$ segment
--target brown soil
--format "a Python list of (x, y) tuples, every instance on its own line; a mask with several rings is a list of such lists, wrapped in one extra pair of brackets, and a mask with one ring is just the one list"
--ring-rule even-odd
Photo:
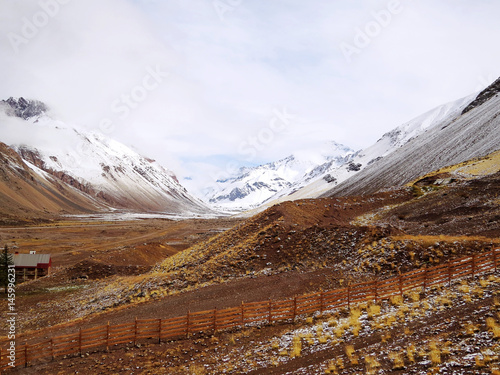
[(432, 180), (421, 180), (416, 183), (416, 192), (420, 194), (427, 190), (426, 194), (405, 204), (391, 210), (380, 218), (381, 220), (408, 233), (423, 235), (452, 235), (483, 236), (491, 238), (500, 238), (500, 200), (499, 196), (500, 186), (500, 172), (493, 175), (469, 181), (455, 181), (446, 186), (434, 185)]

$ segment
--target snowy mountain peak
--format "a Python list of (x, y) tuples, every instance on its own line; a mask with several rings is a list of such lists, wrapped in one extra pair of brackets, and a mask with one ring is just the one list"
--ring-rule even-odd
[(35, 100), (27, 100), (22, 97), (18, 98), (18, 99), (11, 97), (7, 100), (3, 100), (0, 102), (7, 107), (5, 111), (7, 115), (11, 116), (15, 116), (26, 120), (36, 116), (40, 116), (48, 110), (48, 107), (43, 103), (39, 101)]
[(442, 105), (416, 118), (401, 125), (384, 135), (373, 145), (353, 153), (345, 153), (343, 158), (326, 162), (318, 165), (304, 177), (291, 184), (268, 199), (264, 204), (269, 205), (285, 200), (291, 200), (317, 197), (349, 179), (349, 181), (368, 167), (375, 167), (387, 157), (396, 151), (404, 147), (418, 137), (443, 123), (448, 123), (460, 116), (463, 109), (474, 100), (476, 94)]
[(26, 121), (4, 116), (2, 127), (4, 136), (15, 134), (17, 139), (10, 139), (10, 145), (23, 159), (26, 164), (36, 173), (45, 178), (56, 179), (66, 184), (112, 209), (116, 208), (141, 212), (156, 212), (188, 216), (212, 212), (203, 202), (191, 196), (179, 182), (173, 173), (151, 159), (144, 157), (125, 145), (100, 133), (76, 128), (70, 125), (54, 120), (43, 112), (47, 109), (41, 102), (20, 100), (11, 99), (5, 102), (8, 106), (7, 111), (13, 111)]
[(251, 168), (247, 167), (242, 168), (236, 176), (218, 182), (218, 189), (211, 190), (204, 197), (211, 203), (224, 208), (237, 209), (246, 209), (256, 207), (279, 194), (285, 194), (295, 186), (304, 184), (321, 172), (325, 165), (341, 165), (355, 152), (347, 146), (332, 141), (324, 143), (318, 147), (295, 151), (293, 154), (277, 161)]

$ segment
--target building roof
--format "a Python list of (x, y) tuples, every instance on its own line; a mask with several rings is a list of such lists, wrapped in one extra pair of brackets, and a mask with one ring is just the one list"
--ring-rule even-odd
[(15, 267), (43, 268), (48, 267), (51, 263), (51, 254), (14, 254), (13, 257)]

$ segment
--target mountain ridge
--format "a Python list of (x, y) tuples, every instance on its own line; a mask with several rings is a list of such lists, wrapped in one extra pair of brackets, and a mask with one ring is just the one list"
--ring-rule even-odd
[(333, 141), (324, 143), (319, 150), (301, 150), (280, 160), (250, 168), (246, 167), (240, 169), (239, 174), (224, 180), (218, 180), (218, 189), (213, 189), (207, 192), (205, 197), (210, 203), (229, 208), (239, 207), (244, 209), (257, 207), (270, 199), (274, 196), (292, 187), (299, 181), (308, 181), (319, 173), (325, 164), (332, 165), (342, 164), (355, 152), (348, 147)]
[(336, 186), (348, 181), (357, 174), (388, 156), (421, 134), (426, 132), (444, 121), (458, 117), (466, 106), (475, 99), (477, 94), (473, 94), (468, 96), (439, 106), (387, 132), (372, 145), (366, 148), (352, 153), (341, 163), (337, 164), (327, 162), (314, 167), (315, 174), (307, 176), (287, 186), (282, 190), (266, 200), (261, 207), (251, 210), (250, 214), (270, 206), (284, 201), (319, 197)]
[(54, 215), (67, 214), (92, 214), (107, 209), (105, 205), (96, 201), (89, 196), (47, 174), (34, 172), (32, 168), (26, 163), (16, 151), (0, 141), (0, 211), (1, 215), (0, 224), (12, 224), (23, 220), (28, 222), (50, 220)]
[(372, 193), (381, 189), (386, 189), (401, 186), (419, 176), (449, 165), (457, 164), (476, 157), (480, 157), (500, 149), (500, 136), (497, 131), (500, 126), (499, 112), (500, 99), (497, 95), (468, 111), (462, 113), (458, 116), (449, 118), (419, 135), (387, 157), (371, 165), (355, 176), (321, 195), (322, 196), (343, 195), (355, 195)]
[(7, 127), (10, 117), (17, 117), (23, 121), (10, 124), (13, 131), (30, 132), (30, 136), (10, 145), (20, 156), (24, 162), (35, 174), (42, 175), (46, 174), (94, 199), (97, 206), (139, 212), (151, 212), (180, 215), (201, 215), (215, 212), (200, 200), (190, 195), (178, 181), (173, 173), (151, 159), (142, 156), (126, 146), (99, 133), (82, 130), (53, 119), (46, 114), (47, 106), (40, 102), (32, 100), (10, 98), (2, 103), (8, 117), (4, 119)]

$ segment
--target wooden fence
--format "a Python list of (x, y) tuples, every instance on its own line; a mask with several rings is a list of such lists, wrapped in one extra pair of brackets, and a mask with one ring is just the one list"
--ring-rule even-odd
[[(443, 284), (451, 285), (456, 280), (498, 271), (500, 256), (500, 248), (492, 251), (468, 257), (460, 258), (443, 265), (415, 270), (401, 275), (384, 280), (356, 284), (340, 289), (309, 294), (281, 301), (268, 301), (244, 303), (240, 306), (221, 310), (212, 310), (190, 313), (181, 317), (166, 319), (137, 319), (133, 322), (116, 325), (107, 325), (80, 330), (76, 333), (56, 337), (33, 344), (25, 343), (16, 347), (14, 366), (27, 366), (41, 360), (45, 360), (68, 355), (85, 353), (91, 350), (106, 350), (124, 344), (136, 344), (140, 341), (153, 341), (172, 340), (185, 337), (197, 333), (208, 333), (252, 325), (271, 324), (275, 322), (294, 321), (298, 316), (333, 310), (366, 301), (380, 301), (416, 288), (426, 289), (434, 285)], [(12, 367), (8, 347), (1, 347), (0, 352), (0, 369), (4, 370)]]

